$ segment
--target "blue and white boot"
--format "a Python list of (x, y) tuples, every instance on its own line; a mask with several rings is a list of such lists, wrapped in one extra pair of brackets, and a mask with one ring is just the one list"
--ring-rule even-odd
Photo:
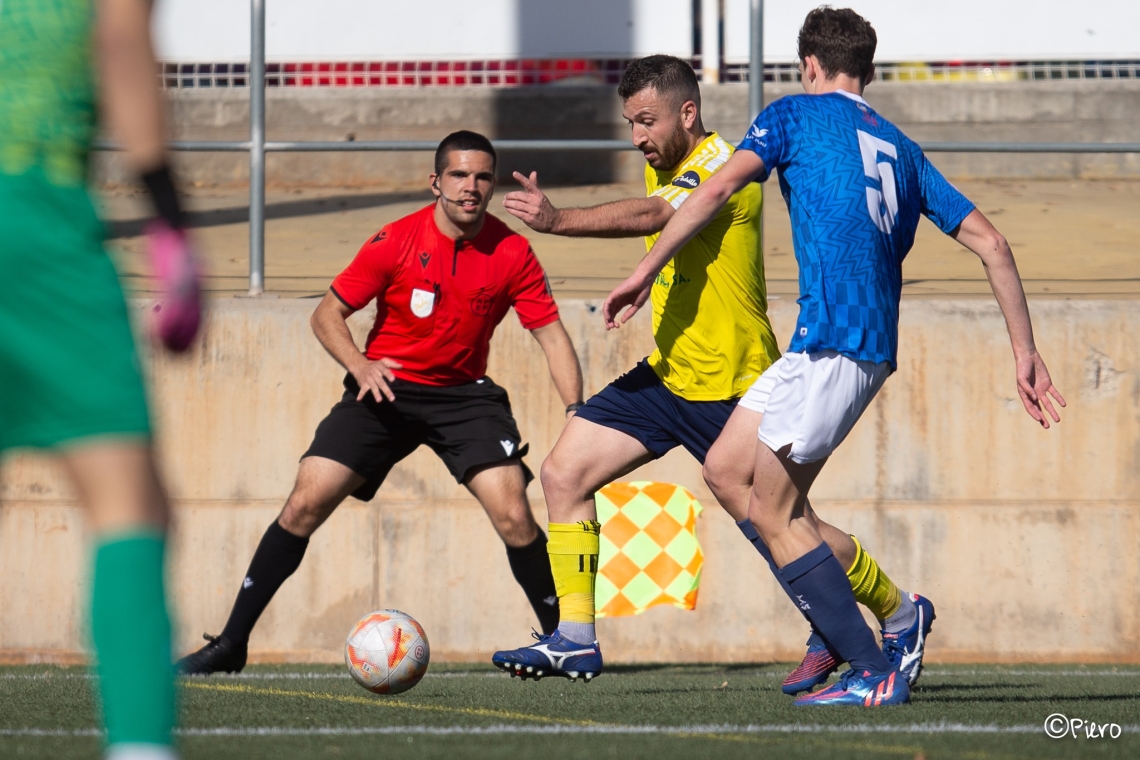
[(575, 681), (580, 677), (588, 683), (602, 672), (603, 662), (598, 641), (588, 645), (578, 644), (562, 637), (558, 630), (548, 636), (532, 631), (532, 636), (537, 640), (536, 644), (512, 650), (496, 651), (492, 658), (493, 664), (513, 677), (537, 680), (547, 676), (560, 676)]
[(861, 673), (854, 670), (849, 670), (841, 676), (840, 680), (835, 684), (815, 692), (801, 695), (794, 700), (794, 706), (816, 706), (849, 705), (871, 707), (903, 704), (909, 701), (910, 695), (909, 686), (898, 670), (893, 669), (885, 673), (874, 675), (866, 671)]
[(930, 633), (935, 616), (935, 611), (931, 601), (917, 594), (909, 594), (916, 608), (916, 619), (908, 630), (897, 633), (882, 632), (882, 650), (888, 661), (898, 669), (909, 685), (913, 686), (917, 681), (921, 673), (926, 638)]

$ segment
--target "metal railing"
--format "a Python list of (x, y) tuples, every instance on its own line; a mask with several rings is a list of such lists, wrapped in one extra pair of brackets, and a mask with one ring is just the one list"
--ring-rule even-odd
[[(547, 84), (557, 82), (616, 87), (631, 58), (593, 58), (589, 59), (498, 59), (476, 60), (288, 61), (266, 62), (264, 77), (267, 88), (417, 88), (421, 87), (506, 88)], [(1140, 60), (1076, 61), (1019, 60), (1015, 61), (876, 62), (875, 82), (1015, 82), (1140, 80)], [(250, 87), (249, 61), (200, 62), (164, 61), (158, 78), (165, 89), (217, 89)], [(764, 82), (798, 85), (799, 75), (796, 62), (766, 62), (763, 67)], [(719, 79), (724, 83), (747, 83), (758, 77), (749, 61), (725, 61)], [(700, 56), (690, 59), (700, 78)]]
[[(249, 295), (263, 295), (265, 284), (265, 154), (271, 152), (367, 152), (434, 151), (438, 144), (433, 141), (266, 141), (265, 136), (265, 97), (266, 79), (265, 46), (265, 0), (251, 0), (251, 56), (247, 75), (244, 67), (232, 73), (250, 84), (250, 141), (176, 141), (169, 144), (170, 150), (193, 152), (248, 152), (250, 157), (250, 208)], [(1002, 142), (926, 142), (920, 147), (927, 152), (1017, 153), (1140, 153), (1140, 143)], [(763, 0), (750, 0), (751, 40), (747, 79), (749, 86), (749, 116), (753, 120), (762, 106), (764, 81), (784, 81), (781, 72), (794, 69), (782, 64), (763, 65)], [(627, 140), (506, 139), (493, 141), (500, 150), (571, 151), (623, 151), (637, 149)], [(97, 141), (94, 146), (97, 150), (113, 150), (117, 147), (108, 141)], [(1129, 76), (1134, 77), (1140, 72), (1140, 62), (1128, 62), (1132, 67)]]

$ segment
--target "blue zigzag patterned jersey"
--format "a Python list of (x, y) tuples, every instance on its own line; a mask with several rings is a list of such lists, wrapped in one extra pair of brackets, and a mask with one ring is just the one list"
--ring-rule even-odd
[(902, 261), (912, 247), (920, 214), (927, 215), (944, 233), (952, 232), (975, 206), (945, 179), (912, 140), (870, 108), (862, 98), (845, 92), (820, 95), (797, 95), (780, 98), (762, 111), (738, 148), (756, 153), (765, 163), (765, 173), (756, 179), (764, 182), (773, 168), (778, 171), (780, 186), (790, 212), (795, 254), (799, 266), (800, 312), (789, 351), (812, 353), (830, 349), (858, 360), (896, 364)]

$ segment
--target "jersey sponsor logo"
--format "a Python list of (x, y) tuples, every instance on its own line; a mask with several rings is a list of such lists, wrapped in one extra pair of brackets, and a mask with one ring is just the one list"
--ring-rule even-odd
[(416, 317), (425, 318), (431, 315), (433, 311), (435, 302), (435, 292), (418, 289), (412, 289), (410, 304), (412, 312)]
[(665, 288), (669, 288), (674, 284), (680, 285), (691, 281), (679, 272), (674, 272), (673, 280), (670, 280), (665, 277), (663, 273), (658, 273), (654, 283)]
[(515, 449), (515, 443), (507, 439), (499, 441), (504, 450), (507, 456), (510, 457)]
[(695, 171), (690, 170), (672, 180), (671, 184), (678, 187), (694, 189), (701, 183), (700, 175)]
[(423, 269), (425, 269), (429, 262), (431, 257), (431, 253), (426, 251), (419, 253), (419, 260)]
[(751, 139), (759, 142), (761, 145), (766, 147), (766, 143), (762, 139), (767, 136), (769, 130), (765, 128), (758, 128), (754, 123), (748, 132), (747, 139)]
[(493, 302), (492, 298), (488, 293), (480, 292), (471, 299), (471, 309), (473, 314), (480, 317), (485, 317), (490, 313)]

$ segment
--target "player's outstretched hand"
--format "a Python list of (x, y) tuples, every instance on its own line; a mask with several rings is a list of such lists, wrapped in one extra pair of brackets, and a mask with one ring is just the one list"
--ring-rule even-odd
[(1016, 360), (1018, 390), (1027, 412), (1047, 430), (1050, 426), (1050, 417), (1055, 424), (1060, 422), (1059, 412), (1054, 408), (1053, 402), (1063, 409), (1066, 405), (1065, 400), (1053, 384), (1044, 361), (1035, 350), (1021, 357)]
[(389, 385), (396, 379), (391, 369), (402, 369), (402, 364), (394, 360), (383, 358), (376, 361), (367, 361), (360, 370), (351, 371), (361, 389), (356, 399), (361, 402), (370, 392), (377, 403), (382, 403), (385, 398), (390, 401), (394, 401), (395, 397)]
[(160, 294), (151, 326), (152, 333), (165, 347), (174, 352), (182, 352), (189, 348), (198, 332), (202, 319), (202, 302), (199, 264), (184, 232), (173, 228), (162, 220), (155, 220), (146, 227), (146, 234), (152, 269), (159, 286)]
[(644, 303), (648, 300), (652, 284), (652, 280), (645, 282), (636, 272), (617, 286), (606, 299), (602, 307), (602, 315), (607, 329), (615, 329), (631, 319)]
[(539, 232), (550, 233), (557, 221), (558, 211), (539, 187), (536, 172), (531, 172), (529, 178), (516, 170), (512, 175), (522, 186), (524, 190), (507, 193), (503, 201), (504, 208), (511, 214), (522, 221), (530, 228)]

